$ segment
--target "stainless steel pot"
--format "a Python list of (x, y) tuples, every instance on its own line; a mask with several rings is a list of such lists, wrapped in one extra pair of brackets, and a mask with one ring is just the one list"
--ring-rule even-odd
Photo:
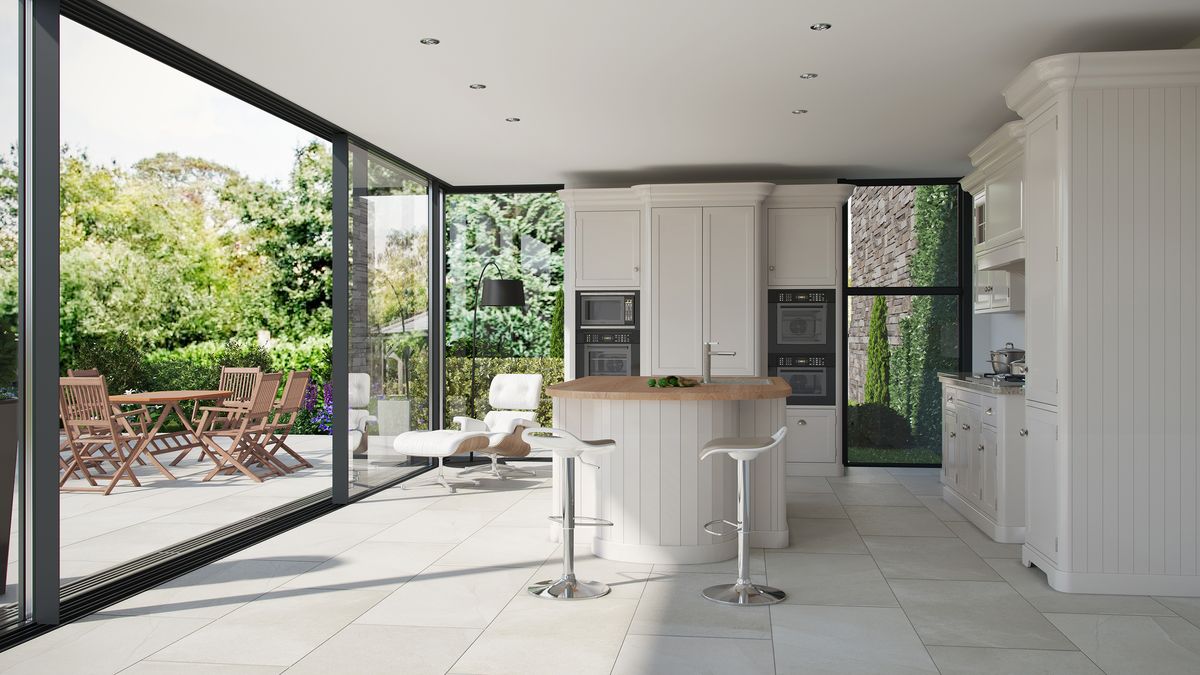
[(1024, 375), (1027, 373), (1026, 362), (1024, 358), (1020, 359), (1014, 360), (1010, 363), (1011, 374), (1016, 375)]
[(990, 351), (990, 361), (994, 373), (999, 374), (1007, 374), (1011, 372), (1011, 365), (1014, 361), (1021, 360), (1023, 363), (1025, 356), (1025, 350), (1014, 347), (1013, 343), (1007, 342), (1003, 349)]

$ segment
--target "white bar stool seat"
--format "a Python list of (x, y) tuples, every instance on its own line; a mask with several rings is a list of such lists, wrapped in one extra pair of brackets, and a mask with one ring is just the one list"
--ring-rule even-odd
[(786, 435), (787, 427), (782, 427), (771, 437), (722, 438), (714, 439), (704, 446), (700, 458), (701, 462), (714, 454), (726, 454), (737, 462), (738, 492), (737, 496), (739, 517), (738, 523), (718, 519), (705, 524), (704, 529), (712, 534), (719, 535), (723, 533), (713, 529), (714, 525), (721, 523), (735, 527), (738, 534), (738, 575), (735, 583), (711, 586), (703, 590), (702, 594), (706, 599), (723, 604), (744, 606), (777, 604), (786, 598), (786, 593), (776, 588), (752, 583), (749, 568), (751, 517), (750, 511), (751, 487), (749, 463), (761, 455), (779, 446)]
[(576, 460), (585, 453), (602, 454), (614, 451), (616, 442), (610, 439), (596, 440), (583, 440), (566, 431), (554, 428), (530, 428), (521, 433), (523, 440), (536, 450), (550, 451), (556, 456), (563, 459), (564, 473), (562, 516), (550, 518), (562, 524), (563, 572), (558, 579), (540, 581), (529, 587), (527, 591), (538, 597), (560, 600), (576, 600), (602, 597), (610, 592), (610, 587), (602, 582), (577, 580), (574, 569), (574, 530), (576, 526), (611, 526), (612, 522), (596, 518), (575, 516), (574, 500)]
[(489, 434), (485, 432), (469, 432), (449, 430), (435, 430), (433, 431), (411, 431), (400, 434), (395, 438), (393, 445), (396, 451), (411, 456), (436, 458), (438, 462), (437, 468), (430, 479), (421, 479), (415, 482), (406, 481), (399, 484), (402, 489), (433, 483), (439, 484), (451, 493), (456, 493), (456, 484), (479, 485), (476, 480), (447, 476), (444, 471), (444, 461), (446, 457), (487, 449), (489, 445)]

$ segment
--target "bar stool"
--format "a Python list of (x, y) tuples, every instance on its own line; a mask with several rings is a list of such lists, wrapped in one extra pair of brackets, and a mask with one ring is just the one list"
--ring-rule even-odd
[(563, 506), (562, 516), (550, 517), (554, 521), (562, 523), (563, 571), (558, 579), (538, 582), (528, 588), (529, 592), (538, 597), (561, 600), (593, 599), (609, 594), (611, 588), (602, 582), (577, 580), (574, 569), (574, 530), (576, 526), (611, 526), (613, 522), (600, 519), (575, 515), (575, 462), (584, 452), (600, 454), (610, 452), (617, 447), (614, 440), (583, 440), (564, 430), (553, 428), (531, 428), (522, 432), (522, 439), (536, 450), (547, 450), (563, 460), (564, 467)]
[(786, 593), (776, 588), (752, 583), (749, 568), (751, 517), (751, 486), (749, 463), (764, 453), (780, 445), (786, 435), (787, 427), (781, 427), (772, 437), (722, 438), (715, 439), (705, 445), (700, 458), (701, 462), (713, 454), (725, 453), (737, 462), (739, 520), (735, 523), (721, 519), (713, 520), (703, 526), (709, 534), (719, 535), (724, 533), (712, 529), (715, 524), (721, 523), (735, 527), (738, 534), (738, 575), (735, 583), (711, 586), (703, 590), (702, 594), (706, 599), (723, 604), (747, 606), (776, 604), (786, 599)]

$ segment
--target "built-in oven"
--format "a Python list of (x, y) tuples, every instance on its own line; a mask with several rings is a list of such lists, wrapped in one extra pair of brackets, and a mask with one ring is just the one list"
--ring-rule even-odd
[(836, 357), (832, 354), (809, 355), (771, 354), (768, 358), (768, 375), (782, 378), (790, 385), (791, 391), (786, 400), (787, 405), (821, 406), (828, 405), (835, 405), (836, 379)]
[(832, 355), (836, 353), (835, 333), (836, 329), (836, 294), (834, 290), (773, 289), (768, 291), (768, 354), (827, 354)]
[(632, 329), (638, 326), (638, 291), (582, 291), (577, 293), (576, 316), (578, 329)]
[(597, 376), (630, 376), (639, 374), (639, 345), (636, 331), (586, 330), (577, 332), (576, 357), (576, 377)]

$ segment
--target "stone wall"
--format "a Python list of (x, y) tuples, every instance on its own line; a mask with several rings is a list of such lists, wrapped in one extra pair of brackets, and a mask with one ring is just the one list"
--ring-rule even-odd
[[(850, 219), (851, 254), (850, 269), (850, 284), (855, 287), (878, 286), (905, 286), (909, 285), (908, 262), (916, 247), (912, 217), (914, 190), (913, 186), (868, 186), (855, 188), (851, 198)], [(874, 296), (852, 296), (850, 300), (847, 344), (848, 382), (848, 401), (862, 402), (865, 379), (869, 322)], [(910, 313), (911, 297), (888, 297), (888, 338), (891, 345), (899, 345), (899, 320)]]

